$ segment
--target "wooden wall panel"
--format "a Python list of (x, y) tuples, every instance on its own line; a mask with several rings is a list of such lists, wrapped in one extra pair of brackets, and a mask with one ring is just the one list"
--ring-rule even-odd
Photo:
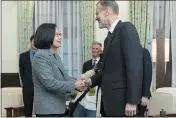
[(165, 34), (164, 29), (157, 29), (156, 32), (156, 40), (157, 50), (157, 54), (156, 69), (156, 89), (162, 87), (166, 86), (165, 85)]

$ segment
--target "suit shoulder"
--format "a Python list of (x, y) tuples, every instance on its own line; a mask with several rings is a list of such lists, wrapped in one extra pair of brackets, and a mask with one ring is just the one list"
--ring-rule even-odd
[(39, 57), (38, 56), (40, 57), (41, 56), (46, 56), (47, 54), (42, 50), (38, 50), (35, 54), (35, 56)]
[(149, 53), (148, 49), (144, 48), (143, 49), (144, 52), (148, 52)]
[(30, 52), (28, 51), (21, 53), (20, 56), (24, 56), (28, 54)]
[(92, 63), (92, 59), (89, 60), (85, 62), (84, 61), (83, 67), (85, 67), (90, 64)]
[(131, 25), (135, 26), (130, 22), (127, 21), (122, 23), (125, 27), (127, 25)]
[(48, 54), (41, 50), (38, 50), (35, 54), (33, 58), (32, 64), (32, 68), (33, 66), (35, 68), (37, 65), (38, 64), (50, 63), (49, 59), (50, 61), (49, 56), (50, 55), (46, 55)]
[(120, 27), (121, 31), (124, 32), (134, 34), (135, 33), (136, 35), (136, 32), (138, 36), (138, 32), (135, 26), (136, 25), (134, 25), (130, 22), (123, 22), (121, 26)]
[(48, 51), (44, 50), (38, 50), (35, 54), (34, 58), (37, 58), (35, 57), (40, 58), (44, 58), (42, 59), (47, 58), (45, 59), (49, 58), (49, 55), (51, 55)]
[(88, 63), (92, 62), (92, 59), (89, 60), (85, 62), (84, 63), (84, 64), (88, 64)]
[(130, 22), (126, 21), (127, 22), (123, 22), (121, 26), (123, 28), (131, 28), (136, 29), (135, 25)]
[(148, 49), (144, 48), (143, 49), (143, 54), (146, 55), (150, 55), (150, 53)]

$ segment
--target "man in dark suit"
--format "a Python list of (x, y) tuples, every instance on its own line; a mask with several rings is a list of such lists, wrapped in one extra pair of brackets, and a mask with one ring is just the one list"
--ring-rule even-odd
[(132, 116), (136, 115), (137, 109), (137, 105), (141, 103), (142, 84), (143, 72), (143, 52), (142, 47), (139, 41), (139, 37), (136, 29), (134, 25), (128, 22), (123, 22), (118, 18), (119, 10), (118, 5), (116, 1), (99, 1), (96, 5), (96, 19), (99, 24), (99, 28), (106, 28), (109, 30), (108, 35), (104, 42), (103, 59), (103, 65), (102, 70), (95, 75), (90, 78), (85, 78), (87, 77), (82, 78), (89, 86), (93, 87), (97, 85), (101, 85), (102, 100), (101, 110), (102, 116), (111, 117), (111, 116), (115, 117), (120, 116)]
[(35, 53), (37, 50), (35, 46), (34, 45), (34, 36), (31, 36), (30, 41), (30, 50), (29, 50), (26, 52), (20, 54), (19, 59), (19, 65), (20, 73), (20, 77), (22, 81), (23, 93), (24, 110), (25, 117), (32, 117), (33, 105), (34, 88), (32, 78), (32, 73), (31, 62)]
[(140, 117), (144, 117), (144, 114), (146, 110), (147, 106), (147, 105), (149, 102), (149, 100), (151, 96), (150, 88), (152, 79), (152, 62), (151, 57), (149, 51), (145, 48), (143, 48), (143, 79), (142, 90), (142, 94), (141, 103), (138, 107), (139, 112), (138, 112), (137, 116)]
[[(95, 87), (95, 92), (96, 90), (95, 94), (90, 96), (88, 91), (88, 93), (85, 96), (78, 104), (73, 114), (74, 117), (96, 117), (96, 103), (97, 91), (98, 87)], [(92, 59), (89, 60), (84, 63), (83, 66), (82, 73), (84, 73), (94, 68), (95, 68), (95, 66), (99, 63), (100, 59), (100, 57), (98, 53), (99, 50), (102, 50), (102, 44), (98, 42), (94, 42), (92, 45)]]
[(102, 44), (98, 42), (94, 42), (92, 45), (92, 59), (89, 60), (84, 63), (83, 66), (82, 73), (86, 73), (85, 72), (90, 70), (94, 68), (97, 63), (99, 62), (100, 58), (98, 54), (98, 51), (102, 49)]

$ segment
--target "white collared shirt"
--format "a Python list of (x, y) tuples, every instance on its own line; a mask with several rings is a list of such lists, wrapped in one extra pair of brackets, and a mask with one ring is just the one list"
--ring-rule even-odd
[(114, 30), (120, 19), (118, 19), (114, 21), (111, 26), (109, 30), (112, 34)]
[[(96, 104), (97, 90), (98, 87), (96, 85), (95, 90), (95, 94), (92, 96), (87, 95), (90, 93), (88, 92), (84, 98), (79, 102), (85, 109), (92, 110), (96, 110)], [(99, 56), (97, 59), (96, 57), (96, 62), (95, 63), (97, 64), (99, 62), (100, 58)], [(95, 59), (93, 57), (92, 61), (92, 65)]]
[(100, 58), (100, 57), (96, 58), (93, 58), (92, 61), (92, 66), (94, 62), (94, 60), (96, 60), (95, 64), (97, 64), (99, 62)]

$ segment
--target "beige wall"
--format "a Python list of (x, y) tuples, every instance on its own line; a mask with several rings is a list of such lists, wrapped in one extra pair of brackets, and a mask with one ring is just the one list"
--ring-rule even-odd
[(2, 73), (14, 73), (18, 72), (18, 53), (17, 42), (17, 5), (15, 1), (2, 1)]
[[(2, 4), (2, 72), (5, 73), (17, 73), (18, 71), (18, 49), (17, 30), (17, 3), (14, 1), (3, 1)], [(119, 15), (120, 15), (121, 20), (126, 21), (129, 19), (129, 1), (118, 1), (120, 11)], [(105, 38), (107, 34), (107, 30), (105, 29), (100, 30), (98, 27), (97, 21), (96, 23), (96, 40), (101, 42), (103, 44)]]
[[(129, 19), (129, 1), (117, 1), (117, 2), (119, 6), (119, 16), (122, 21), (128, 21)], [(96, 36), (96, 41), (98, 41), (102, 43), (103, 44), (105, 38), (106, 38), (108, 30), (107, 32), (107, 29), (99, 29), (98, 24), (96, 21), (96, 33), (97, 31)], [(97, 0), (96, 3), (98, 2)]]

